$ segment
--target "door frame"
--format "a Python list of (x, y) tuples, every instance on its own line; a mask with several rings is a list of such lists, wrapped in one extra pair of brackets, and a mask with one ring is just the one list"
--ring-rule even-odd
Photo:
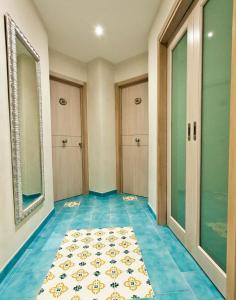
[[(167, 222), (167, 72), (167, 49), (173, 35), (183, 21), (190, 13), (199, 0), (176, 0), (169, 14), (158, 38), (157, 45), (157, 55), (158, 59), (157, 76), (157, 88), (158, 92), (157, 101), (157, 114), (158, 118), (157, 127), (157, 143), (158, 147), (157, 156), (157, 189), (158, 193), (157, 197), (158, 217), (158, 223), (164, 226)], [(236, 300), (236, 183), (236, 118), (235, 114), (236, 106), (236, 67), (232, 67), (231, 75), (230, 124), (229, 155), (228, 204), (227, 249), (227, 292), (226, 290), (227, 300)], [(236, 0), (233, 0), (232, 49), (232, 66), (235, 66), (236, 62)]]
[(122, 121), (121, 123), (122, 113), (121, 105), (122, 101), (122, 96), (121, 92), (123, 88), (139, 84), (139, 83), (148, 82), (148, 75), (146, 72), (145, 74), (126, 80), (115, 83), (115, 119), (116, 141), (116, 181), (117, 191), (120, 193), (124, 192), (123, 191), (123, 185), (122, 164), (122, 151), (121, 147), (122, 143), (121, 139)]
[(82, 188), (83, 194), (88, 194), (89, 192), (89, 179), (88, 158), (88, 142), (87, 121), (87, 83), (82, 81), (78, 81), (62, 75), (60, 75), (56, 73), (50, 72), (49, 80), (52, 80), (66, 84), (77, 87), (80, 89), (81, 117), (81, 131), (82, 139), (81, 137), (82, 143), (82, 175), (83, 181)]

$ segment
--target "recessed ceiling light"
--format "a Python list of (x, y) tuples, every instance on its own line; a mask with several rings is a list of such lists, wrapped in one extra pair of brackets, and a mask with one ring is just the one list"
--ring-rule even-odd
[(212, 31), (208, 33), (208, 37), (211, 38), (213, 37), (214, 33)]
[(100, 37), (101, 36), (104, 34), (104, 29), (101, 25), (97, 25), (95, 28), (95, 34)]

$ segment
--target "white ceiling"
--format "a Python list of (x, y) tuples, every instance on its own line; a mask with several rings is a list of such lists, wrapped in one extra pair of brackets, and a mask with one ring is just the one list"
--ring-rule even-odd
[[(148, 33), (155, 16), (161, 0), (33, 0), (47, 28), (49, 36), (49, 47), (60, 52), (85, 62), (87, 62), (97, 57), (102, 57), (114, 63), (116, 63), (147, 51), (147, 43)], [(103, 37), (99, 38), (94, 35), (94, 28), (98, 23), (104, 27), (105, 33)]]

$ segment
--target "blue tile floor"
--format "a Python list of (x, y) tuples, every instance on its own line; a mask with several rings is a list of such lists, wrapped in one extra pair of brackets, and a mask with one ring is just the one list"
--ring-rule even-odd
[(80, 207), (72, 208), (63, 208), (65, 200), (55, 203), (55, 213), (50, 220), (31, 244), (9, 274), (0, 285), (0, 300), (24, 300), (35, 299), (40, 288), (44, 278), (48, 271), (65, 233), (71, 229), (125, 226), (132, 226), (135, 232), (139, 242), (152, 285), (156, 294), (155, 299), (164, 300), (218, 300), (223, 298), (208, 278), (177, 239), (167, 227), (157, 226), (153, 217), (148, 208), (147, 201), (145, 198), (140, 198), (134, 202), (127, 202), (122, 200), (122, 195), (117, 194), (105, 197), (101, 197), (89, 195), (75, 197), (69, 200), (77, 201), (81, 201)]

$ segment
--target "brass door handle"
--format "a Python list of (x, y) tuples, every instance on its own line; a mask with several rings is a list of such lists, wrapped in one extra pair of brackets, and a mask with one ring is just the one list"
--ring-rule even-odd
[(82, 142), (79, 142), (78, 144), (81, 149), (82, 149)]

